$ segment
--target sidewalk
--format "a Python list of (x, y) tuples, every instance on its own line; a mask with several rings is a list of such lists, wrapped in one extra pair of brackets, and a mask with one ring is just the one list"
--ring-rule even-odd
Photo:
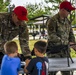
[[(55, 75), (61, 75), (60, 71)], [(76, 75), (76, 71), (74, 71), (73, 75)], [(23, 74), (18, 74), (21, 75)], [(25, 73), (24, 75), (26, 75)]]
[[(55, 75), (61, 75), (60, 71)], [(76, 75), (76, 71), (74, 71), (73, 75)]]

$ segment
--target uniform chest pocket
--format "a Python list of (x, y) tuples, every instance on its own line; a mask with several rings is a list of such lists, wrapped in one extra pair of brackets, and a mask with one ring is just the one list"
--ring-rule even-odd
[(68, 24), (65, 24), (57, 23), (57, 33), (62, 34), (62, 35), (66, 33), (68, 33), (69, 35), (70, 28)]
[(2, 33), (2, 38), (6, 40), (12, 39), (18, 35), (18, 29), (12, 28), (7, 28), (3, 30)]

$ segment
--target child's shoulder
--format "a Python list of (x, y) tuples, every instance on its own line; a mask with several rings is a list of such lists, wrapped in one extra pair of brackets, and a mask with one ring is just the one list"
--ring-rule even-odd
[(5, 54), (3, 57), (4, 58), (8, 58), (8, 55)]
[(31, 61), (35, 61), (35, 62), (39, 60), (39, 57), (35, 57), (31, 59)]
[(14, 57), (15, 60), (17, 60), (21, 61), (19, 57)]
[(32, 60), (36, 60), (41, 59), (48, 60), (48, 57), (35, 57), (33, 58), (32, 59)]
[(43, 57), (44, 61), (49, 62), (48, 57), (44, 57), (44, 59)]

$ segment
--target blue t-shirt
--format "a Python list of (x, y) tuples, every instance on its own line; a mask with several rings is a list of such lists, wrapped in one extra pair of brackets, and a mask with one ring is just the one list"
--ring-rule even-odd
[(38, 57), (31, 59), (31, 60), (26, 68), (30, 74), (31, 75), (48, 75), (48, 58), (46, 57)]
[(0, 70), (0, 75), (1, 75), (1, 68)]
[(7, 56), (9, 55), (4, 55), (3, 60), (2, 58), (1, 71), (1, 75), (18, 75), (18, 71), (19, 71), (21, 67), (20, 63), (21, 65), (21, 62), (19, 58), (17, 57), (13, 57), (15, 58), (11, 57)]

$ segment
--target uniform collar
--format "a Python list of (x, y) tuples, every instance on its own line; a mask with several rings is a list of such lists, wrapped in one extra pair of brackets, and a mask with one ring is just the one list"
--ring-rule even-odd
[(66, 20), (67, 18), (62, 19), (59, 14), (58, 12), (56, 15), (56, 16), (59, 22), (62, 23), (66, 22)]

